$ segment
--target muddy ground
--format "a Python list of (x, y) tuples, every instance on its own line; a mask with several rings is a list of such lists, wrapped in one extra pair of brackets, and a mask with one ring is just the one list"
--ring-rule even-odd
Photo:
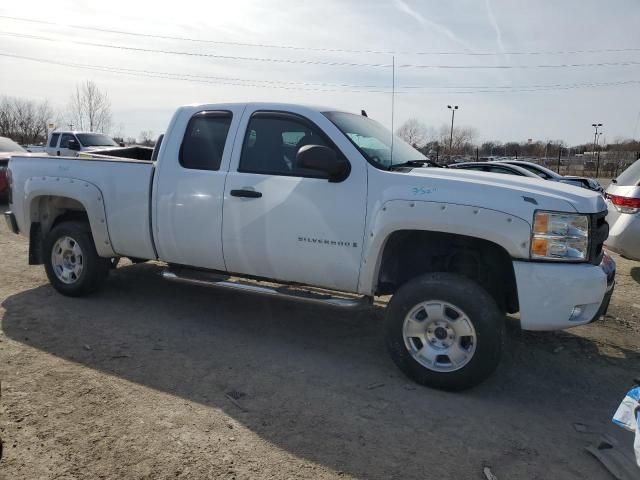
[(0, 227), (0, 371), (2, 383), (0, 434), (4, 445), (0, 468), (1, 479), (187, 478), (272, 479), (379, 478), (425, 479), (430, 478), (482, 479), (485, 465), (500, 479), (610, 479), (610, 473), (583, 449), (605, 432), (629, 447), (633, 438), (610, 423), (610, 418), (634, 377), (640, 374), (640, 264), (618, 258), (618, 282), (608, 316), (595, 324), (559, 333), (525, 333), (509, 327), (505, 356), (497, 372), (484, 384), (468, 392), (452, 394), (417, 386), (402, 376), (387, 356), (381, 331), (383, 308), (357, 314), (205, 288), (168, 283), (159, 278), (159, 264), (125, 265), (113, 272), (102, 292), (90, 298), (72, 299), (60, 296), (48, 285), (42, 267), (28, 267), (26, 239), (12, 235), (3, 223)]

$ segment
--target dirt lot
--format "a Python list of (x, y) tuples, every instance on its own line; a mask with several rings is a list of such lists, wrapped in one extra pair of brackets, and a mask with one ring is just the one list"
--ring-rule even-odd
[[(632, 436), (609, 423), (612, 414), (640, 367), (640, 264), (618, 258), (618, 285), (607, 317), (598, 323), (567, 332), (531, 334), (510, 327), (503, 363), (490, 380), (472, 391), (453, 394), (417, 387), (401, 375), (387, 356), (381, 332), (382, 308), (358, 316), (324, 308), (163, 282), (158, 264), (126, 265), (115, 270), (102, 293), (84, 300), (61, 297), (48, 285), (42, 268), (27, 266), (27, 241), (9, 233), (4, 224), (0, 225), (0, 311), (1, 435), (4, 445), (0, 479), (177, 478), (363, 478), (483, 478), (482, 469), (488, 465), (499, 479), (610, 479), (609, 473), (583, 449), (605, 431), (630, 446)], [(585, 424), (587, 432), (576, 431), (575, 423)]]

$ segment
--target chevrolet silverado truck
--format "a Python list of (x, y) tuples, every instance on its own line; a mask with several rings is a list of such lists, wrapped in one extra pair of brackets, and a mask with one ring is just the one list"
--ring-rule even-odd
[(63, 295), (80, 296), (97, 291), (118, 257), (164, 262), (166, 280), (233, 289), (350, 309), (366, 308), (375, 296), (392, 296), (386, 308), (385, 334), (392, 359), (403, 372), (422, 385), (457, 391), (480, 383), (494, 371), (500, 359), (507, 313), (519, 313), (519, 325), (526, 330), (564, 329), (594, 321), (606, 310), (613, 289), (615, 265), (602, 249), (608, 232), (603, 196), (585, 189), (529, 178), (440, 168), (372, 119), (334, 109), (270, 103), (189, 105), (178, 109), (149, 160), (108, 157), (108, 153), (90, 158), (11, 158), (9, 165), (10, 211), (5, 214), (10, 229), (29, 238), (29, 264), (43, 264), (51, 285)]

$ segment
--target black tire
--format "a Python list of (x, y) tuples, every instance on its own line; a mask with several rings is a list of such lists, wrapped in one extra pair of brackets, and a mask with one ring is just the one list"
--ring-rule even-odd
[[(391, 357), (398, 367), (409, 377), (418, 383), (427, 386), (450, 391), (458, 391), (470, 388), (480, 383), (492, 374), (500, 361), (504, 335), (504, 316), (491, 296), (475, 282), (460, 275), (448, 273), (430, 273), (413, 279), (398, 289), (386, 308), (386, 338)], [(469, 348), (470, 337), (460, 337), (460, 341), (467, 341), (466, 349), (473, 350), (467, 364), (456, 370), (444, 372), (429, 368), (416, 360), (405, 342), (404, 327), (406, 318), (420, 303), (437, 300), (449, 303), (464, 312), (475, 330), (475, 349)], [(452, 369), (456, 365), (451, 361)], [(406, 342), (416, 342), (412, 339)], [(428, 321), (428, 314), (424, 321)], [(432, 335), (431, 340), (436, 341)], [(457, 337), (452, 342), (458, 341)]]
[[(112, 264), (111, 259), (98, 256), (89, 224), (81, 221), (66, 221), (55, 226), (46, 236), (43, 243), (43, 257), (46, 274), (52, 286), (63, 295), (75, 297), (84, 296), (96, 292), (101, 286), (107, 276)], [(69, 283), (63, 282), (54, 271), (52, 256), (54, 246), (58, 240), (67, 236), (77, 242), (82, 252), (82, 269), (79, 275)]]

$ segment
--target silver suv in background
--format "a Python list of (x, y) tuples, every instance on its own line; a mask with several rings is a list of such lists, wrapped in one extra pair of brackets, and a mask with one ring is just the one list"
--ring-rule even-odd
[(605, 195), (608, 206), (607, 221), (610, 227), (609, 237), (605, 244), (609, 249), (631, 259), (640, 260), (640, 160), (637, 160), (616, 178), (607, 189)]

